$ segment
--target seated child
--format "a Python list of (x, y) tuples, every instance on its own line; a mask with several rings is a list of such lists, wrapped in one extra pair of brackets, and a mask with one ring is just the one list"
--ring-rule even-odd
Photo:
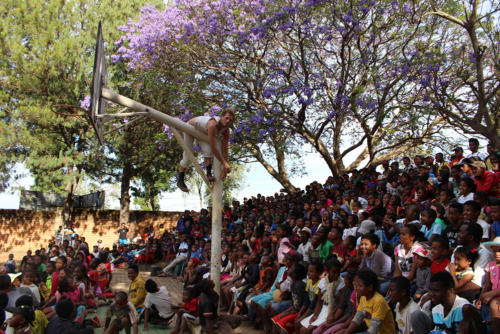
[(436, 274), (437, 272), (446, 271), (449, 263), (451, 262), (449, 258), (449, 243), (448, 239), (442, 236), (437, 236), (439, 237), (435, 237), (431, 243), (431, 250), (432, 258), (431, 271), (432, 275)]
[[(79, 289), (82, 291), (85, 302), (87, 308), (96, 308), (97, 306), (95, 297), (90, 288), (89, 280), (85, 266), (80, 263), (74, 268), (74, 280), (77, 287)], [(97, 327), (102, 327), (102, 322), (100, 318), (96, 315), (92, 320)]]
[[(314, 312), (316, 303), (321, 303), (321, 294), (319, 286), (321, 281), (320, 278), (323, 272), (323, 267), (322, 263), (318, 261), (310, 264), (308, 268), (308, 280), (305, 289), (307, 293), (309, 302), (304, 304), (299, 311), (296, 318), (294, 322), (296, 330), (298, 330), (304, 326), (309, 325), (309, 316)], [(305, 322), (302, 324), (303, 319), (307, 319), (307, 323)], [(304, 306), (308, 303), (308, 307)]]
[[(100, 260), (93, 260), (90, 264), (90, 271), (88, 272), (89, 284), (89, 288), (93, 295), (99, 299), (104, 299), (111, 297), (112, 295), (108, 286), (108, 282), (106, 278), (100, 277), (100, 273), (97, 269)], [(99, 307), (100, 303), (97, 303)]]
[(346, 250), (346, 255), (343, 268), (342, 271), (343, 272), (351, 270), (357, 270), (359, 266), (359, 260), (356, 247), (356, 237), (354, 236), (350, 235), (345, 238), (343, 242), (344, 247)]
[(387, 295), (390, 297), (390, 301), (395, 305), (395, 311), (397, 330), (398, 333), (412, 333), (413, 331), (411, 325), (411, 316), (415, 311), (419, 311), (420, 307), (415, 303), (411, 297), (411, 282), (405, 277), (400, 276), (392, 279), (390, 285)]
[(303, 306), (307, 307), (309, 302), (308, 296), (305, 289), (306, 285), (303, 281), (306, 276), (306, 272), (305, 267), (301, 264), (294, 264), (289, 273), (292, 279), (293, 289), (291, 290), (292, 298), (292, 304), (290, 308), (272, 318), (274, 325), (290, 334), (292, 334), (294, 330), (294, 322), (300, 311)]
[(361, 270), (356, 273), (354, 280), (354, 286), (360, 298), (356, 313), (352, 321), (346, 329), (343, 329), (336, 333), (343, 334), (353, 333), (366, 330), (370, 333), (394, 333), (394, 320), (392, 312), (384, 297), (378, 293), (378, 279), (377, 274), (370, 270)]
[(86, 310), (79, 311), (74, 303), (70, 299), (66, 298), (62, 298), (55, 306), (55, 312), (58, 314), (52, 318), (49, 322), (46, 329), (45, 334), (76, 333), (87, 334), (93, 333), (93, 327), (85, 327), (84, 320), (86, 314)]
[[(169, 292), (165, 286), (158, 287), (155, 281), (149, 278), (145, 283), (145, 289), (147, 292), (144, 302), (144, 331), (148, 330), (148, 322), (167, 326), (168, 324), (175, 314), (172, 309), (172, 299)], [(137, 305), (133, 301), (132, 304)], [(131, 299), (134, 300), (133, 296)]]
[(185, 276), (177, 278), (181, 281), (184, 282), (184, 287), (191, 286), (198, 284), (201, 280), (202, 276), (199, 270), (198, 271), (198, 266), (200, 262), (197, 258), (192, 258), (188, 260), (187, 266), (184, 273), (184, 275)]
[(415, 264), (417, 268), (416, 271), (415, 281), (416, 289), (414, 296), (415, 299), (418, 300), (426, 293), (429, 291), (429, 287), (431, 274), (431, 253), (427, 249), (423, 249), (415, 252)]
[[(48, 324), (48, 320), (43, 311), (39, 310), (34, 310), (34, 320), (28, 324), (33, 334), (44, 334)], [(33, 309), (33, 298), (28, 295), (23, 295), (17, 299), (15, 303), (16, 307), (20, 307), (25, 306)]]
[(48, 300), (50, 298), (50, 294), (52, 286), (52, 280), (53, 274), (55, 270), (55, 263), (50, 261), (49, 261), (46, 266), (45, 276), (47, 276), (45, 278), (41, 280), (38, 286), (40, 291), (41, 298), (42, 298), (44, 302)]
[(138, 328), (139, 317), (136, 311), (135, 307), (132, 303), (128, 301), (128, 297), (126, 293), (122, 291), (120, 291), (115, 294), (114, 302), (110, 306), (106, 314), (105, 330), (104, 334), (117, 334), (123, 329), (125, 329), (127, 333), (130, 333), (130, 329), (133, 328), (134, 334), (138, 334), (139, 331)]
[(430, 209), (424, 209), (421, 214), (420, 224), (422, 226), (420, 231), (422, 232), (427, 240), (432, 241), (436, 237), (441, 235), (442, 230), (442, 226), (437, 221), (436, 223), (437, 214), (434, 210)]
[(55, 315), (54, 308), (46, 307), (51, 304), (55, 299), (56, 303), (65, 298), (70, 299), (78, 308), (78, 313), (80, 314), (86, 310), (85, 304), (84, 291), (76, 285), (74, 279), (70, 276), (66, 277), (63, 277), (59, 283), (58, 289), (55, 295), (48, 300), (44, 309), (43, 310), (49, 320)]
[(11, 318), (7, 322), (6, 320), (0, 328), (0, 332), (1, 331), (5, 333), (26, 334), (33, 334), (32, 330), (30, 329), (29, 324), (35, 320), (35, 314), (33, 308), (25, 305), (20, 306), (15, 308)]
[(196, 322), (198, 318), (198, 306), (199, 296), (196, 296), (196, 289), (193, 287), (189, 287), (184, 290), (183, 295), (183, 299), (184, 303), (180, 305), (173, 305), (172, 307), (176, 310), (177, 316), (175, 324), (171, 334), (177, 334), (185, 332), (187, 329), (189, 322)]
[(36, 272), (30, 271), (23, 273), (21, 284), (20, 286), (29, 288), (32, 292), (35, 299), (35, 304), (40, 304), (41, 300), (41, 297), (40, 292), (38, 286), (33, 283), (37, 280), (37, 276)]
[(244, 301), (239, 300), (232, 314), (238, 314), (241, 308), (246, 308), (246, 306), (253, 297), (261, 293), (266, 292), (270, 289), (274, 282), (274, 277), (275, 271), (273, 267), (273, 260), (271, 256), (263, 255), (261, 262), (262, 268), (259, 274), (259, 281), (254, 287), (249, 290), (249, 294), (246, 296)]
[(344, 277), (344, 287), (340, 290), (338, 298), (335, 299), (334, 307), (332, 311), (325, 322), (313, 331), (313, 334), (326, 334), (335, 333), (346, 325), (353, 314), (354, 304), (352, 297), (354, 288), (353, 285), (353, 280), (355, 275), (355, 271), (348, 271)]
[(484, 246), (494, 253), (496, 261), (489, 262), (486, 272), (483, 289), (480, 298), (483, 307), (489, 307), (492, 325), (494, 332), (497, 333), (500, 331), (500, 237), (496, 237), (493, 241), (484, 243)]
[(299, 331), (303, 334), (312, 333), (315, 328), (325, 323), (329, 314), (333, 311), (335, 299), (343, 285), (343, 281), (340, 277), (340, 272), (342, 265), (335, 256), (326, 262), (327, 274), (322, 280), (319, 286), (318, 297), (313, 314), (311, 314), (310, 318), (305, 318), (300, 324), (304, 327)]
[(455, 263), (451, 263), (447, 266), (453, 278), (455, 286), (455, 293), (456, 293), (472, 302), (479, 293), (481, 287), (472, 282), (474, 275), (474, 271), (473, 266), (479, 256), (478, 249), (474, 248), (473, 249), (466, 247), (458, 247), (454, 252)]

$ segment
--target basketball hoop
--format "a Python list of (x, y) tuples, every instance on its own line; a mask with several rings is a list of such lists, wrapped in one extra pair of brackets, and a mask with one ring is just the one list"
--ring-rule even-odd
[(69, 117), (76, 118), (84, 122), (88, 123), (87, 116), (88, 118), (88, 111), (84, 108), (79, 106), (64, 104), (55, 104), (51, 106), (50, 105), (50, 109), (56, 114), (63, 117)]

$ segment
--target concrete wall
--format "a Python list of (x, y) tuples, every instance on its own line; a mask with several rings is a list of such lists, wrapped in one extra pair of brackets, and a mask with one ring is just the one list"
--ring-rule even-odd
[[(57, 230), (62, 223), (61, 211), (54, 211), (8, 210), (0, 210), (0, 263), (4, 263), (7, 259), (9, 253), (13, 253), (18, 264), (28, 249), (36, 250), (42, 247), (47, 247), (49, 240), (54, 237)], [(98, 239), (102, 239), (105, 246), (110, 246), (117, 241), (118, 236), (117, 231), (119, 227), (119, 210), (97, 210), (77, 209), (75, 217), (75, 221), (77, 225), (78, 234), (85, 237), (90, 247), (96, 243)], [(130, 224), (136, 227), (137, 232), (141, 231), (146, 227), (153, 226), (156, 232), (162, 223), (167, 228), (175, 226), (180, 213), (176, 212), (162, 212), (130, 211)]]

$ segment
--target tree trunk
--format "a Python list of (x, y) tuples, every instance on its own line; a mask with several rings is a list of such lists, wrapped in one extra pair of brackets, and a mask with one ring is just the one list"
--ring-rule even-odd
[(333, 159), (330, 153), (325, 145), (321, 139), (316, 138), (304, 128), (299, 130), (301, 135), (312, 145), (325, 161), (331, 172), (333, 177), (341, 176), (344, 170), (343, 164), (341, 160), (337, 161)]
[(265, 159), (262, 154), (260, 150), (252, 144), (248, 143), (247, 147), (251, 149), (253, 156), (259, 161), (269, 174), (275, 178), (288, 192), (293, 193), (296, 189), (290, 181), (288, 175), (284, 166), (284, 161), (285, 157), (284, 154), (275, 154), (278, 162), (278, 166), (281, 166), (280, 171), (278, 171), (271, 166)]
[(63, 224), (66, 225), (71, 222), (73, 221), (74, 198), (74, 192), (76, 188), (78, 181), (76, 183), (73, 177), (73, 172), (70, 170), (68, 177), (68, 179), (65, 190), (67, 194), (63, 204), (62, 213)]
[(66, 227), (73, 219), (73, 195), (71, 191), (69, 191), (64, 201), (62, 211), (62, 217), (63, 223)]
[(120, 210), (120, 224), (129, 224), (130, 208), (130, 184), (132, 176), (132, 167), (130, 163), (126, 162), (123, 168), (121, 184)]
[(500, 137), (498, 134), (498, 129), (495, 130), (497, 131), (493, 130), (491, 136), (488, 136), (489, 142), (494, 145), (494, 146), (496, 150), (494, 151), (499, 152), (500, 150)]

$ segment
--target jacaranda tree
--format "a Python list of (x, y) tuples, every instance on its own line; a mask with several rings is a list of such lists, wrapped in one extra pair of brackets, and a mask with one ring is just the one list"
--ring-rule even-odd
[[(396, 1), (256, 0), (177, 0), (162, 12), (151, 6), (144, 8), (139, 19), (122, 27), (124, 35), (118, 42), (119, 49), (113, 60), (126, 62), (129, 70), (151, 73), (160, 72), (177, 63), (191, 72), (191, 80), (185, 80), (176, 102), (180, 107), (194, 94), (208, 105), (235, 105), (238, 115), (233, 140), (239, 143), (240, 153), (251, 153), (287, 190), (293, 190), (287, 172), (294, 161), (290, 156), (300, 154), (300, 147), (307, 144), (321, 155), (334, 175), (339, 175), (364, 163), (375, 163), (396, 156), (417, 146), (436, 139), (445, 125), (444, 119), (425, 101), (429, 98), (420, 82), (422, 66), (429, 66), (428, 53), (450, 28), (435, 16), (425, 15), (433, 9), (427, 1)], [(454, 1), (433, 2), (446, 10), (454, 8)], [(350, 153), (355, 161), (346, 167), (345, 160)], [(159, 88), (166, 83), (158, 79)]]
[[(462, 3), (463, 5), (444, 9), (434, 4), (428, 14), (438, 17), (441, 22), (452, 24), (453, 28), (441, 41), (435, 41), (433, 51), (428, 53), (430, 66), (422, 68), (422, 77), (421, 86), (425, 89), (427, 96), (427, 105), (436, 110), (453, 126), (460, 129), (466, 133), (479, 135), (487, 139), (500, 151), (500, 0), (474, 0)], [(432, 67), (433, 62), (441, 65)]]

